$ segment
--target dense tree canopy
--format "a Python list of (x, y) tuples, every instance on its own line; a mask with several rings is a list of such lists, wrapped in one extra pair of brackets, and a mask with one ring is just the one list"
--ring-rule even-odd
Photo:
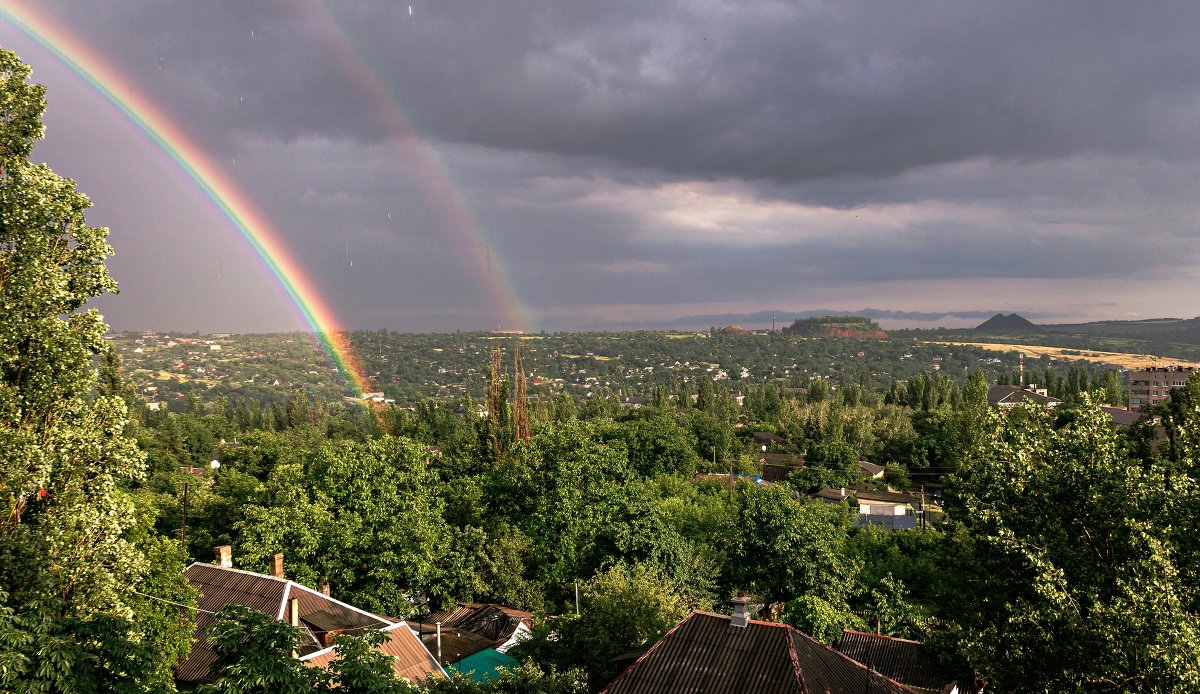
[(98, 378), (92, 360), (105, 349), (101, 338), (107, 329), (96, 310), (80, 310), (91, 298), (117, 289), (103, 262), (112, 251), (106, 242), (107, 229), (87, 226), (83, 213), (90, 204), (71, 181), (27, 160), (34, 142), (42, 136), (43, 87), (27, 82), (30, 72), (10, 51), (0, 49), (0, 461), (0, 500), (0, 646), (0, 687), (23, 691), (140, 691), (170, 686), (170, 666), (187, 646), (188, 628), (175, 612), (147, 599), (136, 588), (158, 589), (177, 601), (186, 601), (186, 587), (161, 575), (163, 563), (178, 570), (180, 556), (155, 539), (138, 533), (134, 506), (124, 487), (144, 475), (143, 455), (125, 431), (127, 405), (119, 396), (94, 393)]

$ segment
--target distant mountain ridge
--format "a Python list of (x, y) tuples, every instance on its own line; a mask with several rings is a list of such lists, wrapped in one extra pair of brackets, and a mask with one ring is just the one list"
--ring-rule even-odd
[(998, 313), (973, 329), (977, 331), (997, 333), (1004, 332), (1018, 332), (1023, 333), (1040, 331), (1042, 328), (1017, 314), (1013, 313), (1006, 316), (1002, 313)]

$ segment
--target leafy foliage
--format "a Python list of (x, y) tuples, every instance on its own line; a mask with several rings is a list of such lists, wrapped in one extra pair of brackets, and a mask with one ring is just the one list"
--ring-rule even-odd
[(949, 613), (954, 619), (958, 644), (970, 662), (1001, 688), (1049, 690), (1166, 691), (1199, 687), (1197, 624), (1190, 613), (1194, 590), (1182, 581), (1172, 540), (1173, 500), (1177, 493), (1193, 494), (1194, 483), (1155, 462), (1127, 458), (1107, 418), (1085, 397), (1083, 406), (1059, 429), (1051, 413), (1025, 406), (1016, 418), (991, 415), (993, 427), (961, 471), (953, 517), (969, 532), (958, 560), (962, 579)]
[(190, 627), (134, 593), (135, 587), (175, 588), (162, 598), (187, 601), (187, 590), (161, 578), (179, 569), (178, 556), (156, 540), (131, 538), (136, 519), (127, 487), (144, 475), (144, 460), (133, 439), (126, 436), (127, 405), (115, 388), (98, 392), (94, 357), (106, 351), (101, 337), (107, 329), (96, 310), (80, 311), (91, 298), (117, 289), (103, 262), (112, 250), (106, 242), (107, 230), (88, 226), (83, 215), (90, 204), (71, 181), (26, 160), (35, 141), (41, 137), (44, 88), (27, 82), (30, 72), (11, 51), (0, 49), (0, 461), (0, 514), (0, 638), (5, 646), (0, 661), (0, 687), (21, 692), (78, 691), (141, 691), (171, 687), (170, 670)]

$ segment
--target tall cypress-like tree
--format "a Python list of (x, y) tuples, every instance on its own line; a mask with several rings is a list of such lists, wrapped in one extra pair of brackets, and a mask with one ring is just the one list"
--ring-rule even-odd
[(142, 537), (146, 552), (137, 544), (134, 511), (122, 485), (143, 475), (143, 455), (123, 432), (128, 412), (121, 397), (98, 393), (94, 358), (103, 351), (106, 326), (96, 310), (82, 310), (89, 299), (117, 289), (103, 262), (111, 252), (106, 229), (87, 226), (83, 214), (90, 204), (70, 180), (28, 160), (33, 144), (43, 136), (44, 87), (27, 81), (31, 71), (12, 52), (0, 50), (0, 506), (0, 689), (22, 692), (65, 691), (142, 691), (171, 689), (170, 666), (187, 644), (187, 627), (176, 608), (134, 594), (163, 578), (169, 591), (179, 589), (178, 571), (159, 572), (158, 558), (171, 549)]

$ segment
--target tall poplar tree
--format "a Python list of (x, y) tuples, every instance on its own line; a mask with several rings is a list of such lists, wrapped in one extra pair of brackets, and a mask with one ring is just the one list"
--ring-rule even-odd
[(117, 288), (103, 263), (112, 250), (106, 241), (107, 229), (87, 226), (83, 212), (91, 205), (70, 180), (28, 160), (33, 146), (43, 135), (44, 87), (27, 81), (31, 71), (12, 52), (0, 49), (0, 689), (20, 692), (155, 691), (172, 688), (170, 666), (187, 644), (186, 613), (134, 593), (153, 589), (179, 592), (179, 571), (161, 571), (160, 557), (171, 556), (170, 547), (144, 537), (141, 545), (135, 543), (135, 514), (123, 485), (143, 475), (143, 458), (134, 441), (123, 434), (128, 410), (120, 397), (97, 394), (96, 355), (103, 351), (106, 326), (96, 310), (84, 310), (86, 301)]

